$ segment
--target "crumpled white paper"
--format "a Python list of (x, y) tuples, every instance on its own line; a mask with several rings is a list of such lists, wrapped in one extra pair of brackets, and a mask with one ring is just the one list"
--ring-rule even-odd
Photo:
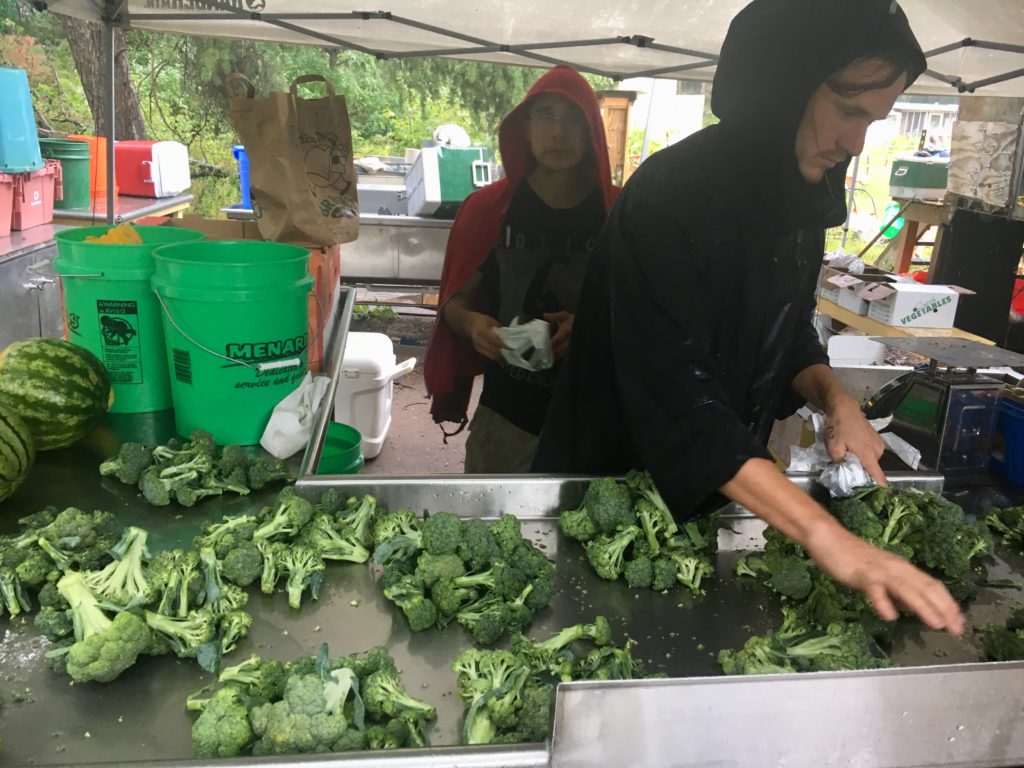
[(848, 453), (841, 463), (834, 463), (827, 466), (818, 478), (818, 482), (827, 489), (833, 498), (843, 498), (851, 496), (856, 491), (862, 488), (875, 485), (875, 481), (863, 467), (859, 459), (853, 453)]
[(824, 262), (829, 266), (838, 269), (845, 269), (851, 274), (856, 275), (863, 274), (867, 265), (863, 260), (858, 258), (855, 254), (847, 254), (841, 247), (825, 255)]
[(507, 347), (500, 352), (507, 363), (531, 371), (543, 371), (551, 368), (554, 363), (554, 355), (551, 340), (551, 325), (545, 321), (537, 319), (520, 325), (517, 318), (510, 326), (499, 328), (495, 331)]
[(323, 376), (314, 377), (308, 372), (300, 386), (276, 404), (259, 444), (272, 455), (279, 459), (286, 459), (305, 447), (308, 443), (312, 432), (314, 417), (322, 399), (331, 383), (329, 377)]
[[(861, 488), (874, 485), (875, 481), (868, 473), (855, 455), (848, 453), (843, 462), (833, 463), (825, 445), (824, 436), (825, 416), (805, 406), (797, 413), (812, 424), (815, 435), (815, 442), (807, 448), (791, 446), (789, 472), (822, 472), (817, 481), (829, 490), (831, 496), (838, 498), (848, 497)], [(921, 452), (895, 434), (886, 432), (880, 434), (887, 448), (898, 456), (914, 471), (919, 467)], [(888, 427), (892, 420), (890, 416), (868, 421), (877, 433)]]

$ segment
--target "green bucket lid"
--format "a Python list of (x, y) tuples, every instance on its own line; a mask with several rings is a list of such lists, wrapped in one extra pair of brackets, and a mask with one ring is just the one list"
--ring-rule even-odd
[(359, 431), (349, 425), (337, 422), (333, 422), (328, 426), (326, 438), (317, 470), (317, 474), (357, 474), (364, 462), (364, 457), (361, 450), (362, 437)]

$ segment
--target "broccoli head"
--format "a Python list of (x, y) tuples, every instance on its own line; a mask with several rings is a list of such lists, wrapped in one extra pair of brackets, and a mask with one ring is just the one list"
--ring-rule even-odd
[(286, 587), (289, 605), (294, 609), (299, 609), (301, 605), (303, 592), (309, 591), (314, 600), (318, 599), (325, 568), (325, 563), (318, 553), (306, 546), (297, 545), (287, 548), (278, 559), (278, 567), (286, 579)]
[(386, 717), (397, 717), (408, 714), (427, 720), (436, 719), (436, 709), (429, 704), (413, 697), (407, 693), (395, 669), (383, 668), (368, 675), (363, 682), (362, 692), (366, 710), (372, 716), (379, 719)]
[(210, 699), (193, 725), (192, 732), (193, 755), (198, 758), (209, 758), (234, 757), (240, 755), (255, 739), (249, 720), (249, 712), (237, 688), (225, 687), (220, 690)]
[(497, 543), (491, 533), (489, 524), (478, 518), (473, 518), (462, 521), (462, 536), (457, 553), (470, 571), (479, 571), (487, 569), (499, 555)]
[(355, 530), (346, 527), (340, 530), (335, 518), (326, 514), (316, 515), (302, 534), (302, 543), (318, 553), (323, 559), (362, 563), (366, 562), (370, 556), (369, 550), (361, 544)]
[(652, 586), (654, 579), (654, 564), (650, 557), (643, 555), (627, 562), (623, 571), (623, 575), (628, 585), (633, 588), (647, 588)]
[(425, 517), (422, 527), (422, 547), (429, 554), (438, 556), (445, 555), (452, 555), (456, 553), (462, 541), (462, 521), (455, 515), (449, 512), (441, 512)]
[(127, 442), (122, 444), (117, 455), (101, 463), (99, 467), (100, 476), (113, 476), (122, 483), (128, 485), (138, 485), (142, 472), (152, 465), (153, 461), (152, 449), (142, 444), (134, 442)]
[(603, 535), (587, 543), (586, 550), (587, 558), (597, 575), (604, 579), (613, 581), (618, 579), (622, 574), (625, 564), (626, 551), (641, 532), (637, 526), (629, 526), (611, 536)]

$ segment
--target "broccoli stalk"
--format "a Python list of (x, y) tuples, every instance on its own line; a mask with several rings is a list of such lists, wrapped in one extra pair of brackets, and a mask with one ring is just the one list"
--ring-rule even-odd
[(248, 601), (248, 595), (245, 591), (233, 584), (225, 584), (222, 578), (221, 567), (212, 548), (205, 547), (200, 550), (199, 559), (204, 575), (204, 582), (203, 605), (207, 608), (217, 617), (242, 607)]
[(303, 542), (326, 560), (335, 560), (359, 563), (364, 563), (370, 558), (370, 551), (360, 543), (354, 530), (347, 529), (343, 532), (339, 531), (331, 515), (322, 514), (315, 517), (303, 534)]
[(200, 609), (183, 618), (172, 617), (149, 611), (144, 612), (147, 626), (167, 642), (178, 657), (184, 658), (195, 657), (200, 647), (214, 639), (216, 632), (217, 619), (208, 609)]
[(363, 547), (369, 549), (373, 547), (375, 522), (377, 516), (376, 499), (370, 495), (365, 495), (360, 499), (350, 498), (338, 520), (338, 530), (347, 538), (351, 538)]
[(372, 673), (366, 678), (362, 688), (362, 694), (367, 712), (375, 718), (396, 717), (408, 714), (427, 720), (436, 719), (436, 709), (427, 703), (414, 698), (407, 693), (396, 671), (391, 668), (382, 668)]
[(14, 617), (23, 612), (31, 611), (32, 605), (14, 568), (4, 567), (0, 569), (0, 603), (10, 616)]
[(303, 591), (309, 590), (314, 600), (318, 599), (320, 586), (322, 582), (325, 565), (323, 559), (314, 551), (308, 547), (299, 545), (286, 549), (278, 560), (278, 567), (286, 576), (286, 585), (289, 605), (294, 609), (300, 609)]

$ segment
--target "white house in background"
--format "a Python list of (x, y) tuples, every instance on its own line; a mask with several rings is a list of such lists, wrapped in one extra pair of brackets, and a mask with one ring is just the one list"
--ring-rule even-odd
[(942, 137), (948, 141), (959, 110), (959, 105), (956, 101), (948, 103), (922, 102), (900, 100), (895, 105), (889, 118), (896, 134), (918, 138), (925, 130), (931, 135)]

